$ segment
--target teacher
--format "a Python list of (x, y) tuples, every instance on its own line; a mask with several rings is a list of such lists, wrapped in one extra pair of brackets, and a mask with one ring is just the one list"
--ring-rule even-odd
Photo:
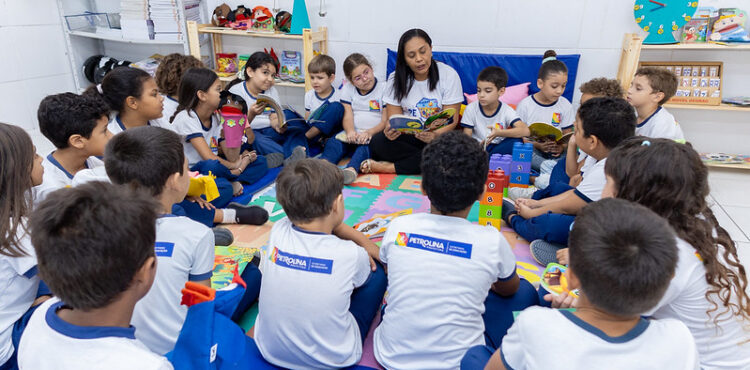
[(420, 29), (410, 29), (403, 34), (399, 40), (396, 67), (388, 78), (383, 100), (386, 105), (386, 113), (388, 117), (398, 114), (404, 114), (416, 117), (423, 121), (435, 113), (452, 107), (456, 112), (451, 123), (433, 131), (426, 131), (415, 134), (405, 134), (391, 128), (387, 121), (384, 131), (373, 136), (369, 145), (372, 158), (362, 163), (362, 173), (420, 174), (421, 152), (427, 144), (443, 133), (453, 130), (457, 124), (460, 104), (464, 100), (459, 74), (449, 66), (432, 58), (432, 41), (426, 32)]

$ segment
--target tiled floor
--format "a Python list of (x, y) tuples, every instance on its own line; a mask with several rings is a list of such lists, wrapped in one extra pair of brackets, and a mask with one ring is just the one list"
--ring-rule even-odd
[(721, 226), (727, 230), (737, 246), (739, 257), (745, 267), (750, 269), (750, 172), (742, 170), (727, 170), (711, 169), (709, 176), (709, 183), (711, 187), (710, 199), (713, 203), (712, 208)]

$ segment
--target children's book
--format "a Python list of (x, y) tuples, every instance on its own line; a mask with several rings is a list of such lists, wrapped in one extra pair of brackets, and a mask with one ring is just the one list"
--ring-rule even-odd
[(377, 215), (372, 218), (354, 225), (354, 228), (366, 235), (369, 239), (374, 239), (382, 237), (391, 221), (396, 217), (411, 214), (412, 214), (414, 209), (411, 208), (385, 215)]
[(529, 129), (531, 133), (530, 137), (536, 141), (545, 141), (554, 140), (559, 144), (563, 144), (567, 143), (570, 138), (573, 134), (573, 131), (566, 134), (563, 134), (562, 130), (550, 124), (541, 122), (536, 122), (529, 125)]
[(701, 43), (706, 42), (708, 33), (709, 19), (692, 19), (684, 26), (682, 34), (682, 43)]
[(722, 99), (722, 103), (729, 104), (731, 104), (741, 106), (750, 106), (750, 96), (737, 96), (735, 97), (726, 97)]
[(268, 95), (264, 94), (259, 94), (256, 103), (266, 103), (266, 109), (272, 109), (276, 114), (277, 112), (277, 117), (279, 121), (279, 127), (285, 127), (288, 123), (285, 118), (281, 104), (272, 97)]
[(574, 297), (578, 298), (578, 290), (569, 290), (567, 279), (565, 273), (568, 267), (555, 263), (550, 263), (543, 272), (541, 284), (544, 289), (554, 295), (559, 295), (565, 292)]
[[(429, 117), (423, 122), (417, 117), (400, 114), (391, 116), (389, 120), (390, 127), (404, 133), (414, 134), (419, 132), (428, 131), (432, 131), (444, 126), (452, 123), (456, 111), (452, 108), (448, 108)], [(438, 121), (440, 119), (446, 119), (446, 122)]]

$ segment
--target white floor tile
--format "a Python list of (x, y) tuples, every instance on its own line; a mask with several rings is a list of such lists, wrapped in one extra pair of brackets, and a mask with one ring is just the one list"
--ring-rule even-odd
[(724, 228), (729, 234), (732, 239), (736, 241), (743, 242), (750, 242), (748, 238), (746, 233), (743, 233), (742, 229), (735, 221), (730, 214), (728, 214), (724, 207), (717, 204), (713, 204), (711, 208), (720, 226)]
[(739, 228), (743, 232), (746, 237), (750, 237), (750, 208), (746, 207), (728, 206), (722, 206), (726, 213)]
[(747, 192), (747, 185), (750, 180), (750, 174), (734, 175), (729, 175), (723, 174), (719, 176), (709, 175), (709, 182), (712, 196), (717, 202), (723, 206), (733, 206), (750, 207), (750, 197)]

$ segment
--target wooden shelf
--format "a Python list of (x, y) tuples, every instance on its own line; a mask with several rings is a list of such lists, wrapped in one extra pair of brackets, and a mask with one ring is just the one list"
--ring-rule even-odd
[(656, 45), (652, 45), (642, 44), (641, 49), (670, 50), (750, 50), (750, 44), (731, 44), (723, 45), (725, 44), (707, 43), (694, 43), (690, 44), (678, 44)]
[(124, 39), (120, 37), (108, 34), (99, 34), (94, 32), (76, 31), (68, 31), (69, 35), (94, 39), (106, 40), (111, 41), (127, 43), (142, 44), (153, 44), (176, 45), (184, 45), (184, 41), (170, 40), (161, 40), (139, 39)]
[[(297, 83), (285, 81), (275, 81), (274, 86), (287, 87), (294, 87), (305, 88), (305, 83)], [(235, 74), (231, 76), (223, 77), (219, 77), (220, 81), (225, 82), (229, 82), (233, 81), (238, 78)]]
[(250, 32), (242, 30), (236, 30), (229, 28), (220, 27), (216, 27), (209, 25), (198, 25), (198, 33), (216, 34), (238, 36), (243, 36), (267, 38), (275, 38), (297, 40), (302, 40), (304, 36), (300, 35), (293, 35), (282, 33), (272, 33), (254, 32)]
[(750, 170), (750, 165), (746, 164), (726, 164), (710, 163), (706, 163), (704, 162), (705, 165), (710, 168), (724, 168), (731, 169), (746, 170)]
[(704, 110), (711, 110), (734, 111), (739, 111), (750, 112), (750, 107), (744, 107), (730, 104), (710, 105), (683, 104), (672, 104), (668, 103), (663, 106), (669, 109), (681, 109)]

